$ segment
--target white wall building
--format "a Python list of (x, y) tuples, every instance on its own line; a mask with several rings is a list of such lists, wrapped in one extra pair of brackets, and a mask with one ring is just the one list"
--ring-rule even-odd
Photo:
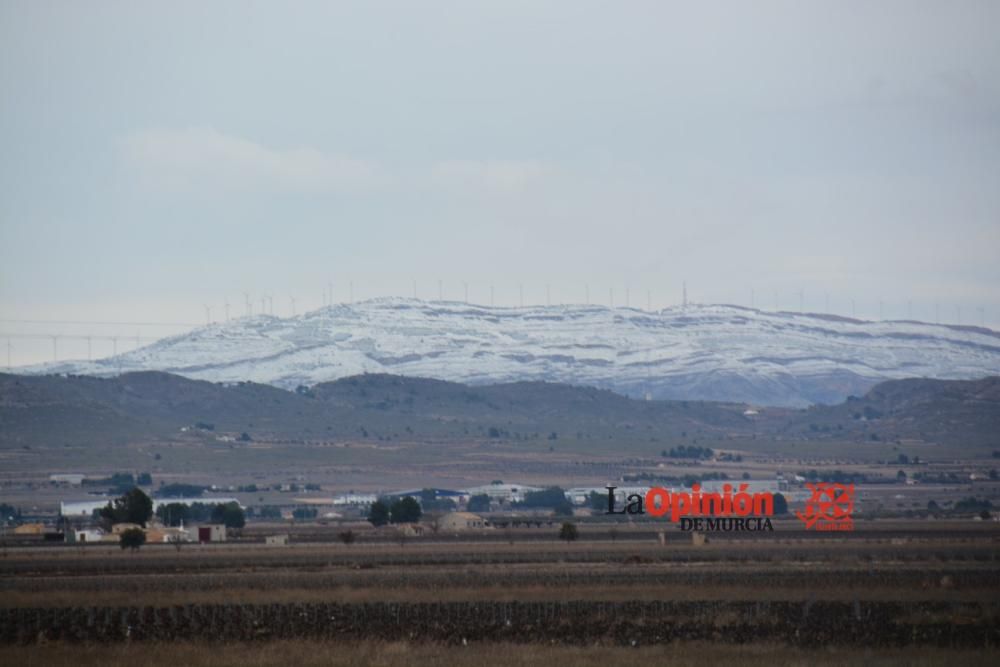
[(527, 493), (544, 490), (540, 487), (537, 487), (518, 484), (497, 483), (470, 488), (462, 492), (468, 496), (485, 495), (489, 496), (491, 500), (507, 502), (522, 502)]

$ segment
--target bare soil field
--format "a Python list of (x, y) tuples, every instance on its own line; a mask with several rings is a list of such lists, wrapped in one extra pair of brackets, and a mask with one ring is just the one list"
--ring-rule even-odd
[(579, 646), (496, 643), (470, 643), (460, 646), (421, 642), (337, 642), (306, 640), (220, 643), (210, 642), (132, 643), (79, 645), (64, 642), (29, 646), (0, 646), (0, 663), (29, 667), (81, 667), (85, 666), (130, 667), (141, 664), (150, 667), (264, 667), (292, 665), (307, 667), (353, 667), (361, 664), (382, 667), (409, 667), (413, 665), (448, 667), (503, 665), (510, 667), (607, 667), (611, 665), (670, 665), (676, 667), (702, 667), (707, 664), (731, 664), (749, 667), (797, 666), (806, 667), (836, 667), (862, 664), (883, 667), (928, 667), (942, 664), (992, 667), (1000, 657), (998, 650), (941, 649), (924, 647), (903, 649), (856, 649), (839, 647), (808, 649), (764, 643), (738, 645), (703, 642), (683, 642), (653, 646)]
[[(823, 534), (789, 537), (780, 532), (693, 545), (686, 533), (671, 534), (665, 546), (655, 539), (656, 532), (640, 526), (627, 539), (605, 540), (603, 526), (585, 526), (578, 542), (565, 543), (537, 532), (531, 540), (510, 532), (507, 542), (470, 534), (460, 539), (415, 538), (399, 543), (372, 534), (353, 546), (322, 541), (267, 548), (249, 534), (246, 542), (199, 546), (148, 545), (135, 554), (105, 545), (10, 547), (0, 562), (0, 661), (11, 664), (161, 664), (223, 665), (232, 664), (484, 664), (551, 664), (686, 664), (727, 659), (742, 664), (995, 664), (1000, 636), (1000, 530), (992, 523), (905, 521), (867, 522), (850, 536)], [(321, 533), (324, 527), (311, 526), (298, 539)]]

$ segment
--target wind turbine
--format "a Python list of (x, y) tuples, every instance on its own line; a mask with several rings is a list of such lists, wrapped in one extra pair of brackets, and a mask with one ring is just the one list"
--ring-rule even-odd
[(296, 302), (295, 298), (290, 296), (291, 309), (291, 313), (292, 317), (295, 317), (296, 313), (295, 306)]
[(229, 321), (230, 317), (230, 303), (228, 302), (228, 298), (226, 298), (224, 302), (225, 320), (227, 322)]
[(206, 315), (206, 325), (210, 325), (212, 321), (211, 316), (211, 306), (204, 304), (204, 307)]
[(249, 293), (243, 292), (245, 299), (246, 316), (252, 316), (252, 304)]

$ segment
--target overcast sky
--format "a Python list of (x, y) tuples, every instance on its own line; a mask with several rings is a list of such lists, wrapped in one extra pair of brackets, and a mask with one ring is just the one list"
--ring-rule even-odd
[[(683, 280), (693, 301), (737, 303), (791, 309), (825, 310), (862, 316), (907, 317), (953, 321), (1000, 326), (1000, 2), (881, 2), (542, 2), (49, 2), (8, 0), (0, 4), (0, 318), (15, 319), (203, 322), (207, 303), (219, 320), (226, 298), (242, 314), (243, 292), (273, 295), (276, 314), (318, 307), (331, 280), (336, 301), (381, 295), (418, 295), (462, 299), (467, 280), (470, 300), (487, 304), (492, 283), (498, 305), (517, 305), (519, 283), (529, 303), (568, 302), (598, 301), (625, 304), (660, 307), (679, 303)], [(52, 344), (12, 337), (14, 363), (52, 358)], [(2, 321), (1, 333), (79, 333), (85, 329)], [(120, 336), (120, 328), (94, 324), (85, 331)]]

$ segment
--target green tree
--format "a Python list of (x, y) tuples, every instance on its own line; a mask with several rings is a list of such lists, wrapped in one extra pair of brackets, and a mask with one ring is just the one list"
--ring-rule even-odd
[(561, 527), (559, 533), (559, 538), (567, 542), (575, 541), (579, 536), (577, 526), (570, 522), (564, 522)]
[(174, 527), (178, 526), (183, 522), (191, 522), (191, 511), (188, 505), (181, 503), (161, 503), (156, 510), (156, 515), (164, 524)]
[(141, 489), (136, 487), (110, 502), (100, 511), (100, 516), (111, 523), (134, 523), (144, 526), (153, 513), (153, 501)]
[(368, 520), (372, 525), (377, 527), (386, 525), (389, 521), (389, 507), (381, 500), (376, 500), (369, 508)]
[(486, 494), (478, 494), (470, 497), (467, 506), (468, 511), (473, 512), (486, 512), (490, 510), (490, 497)]
[(553, 507), (553, 514), (556, 516), (573, 516), (573, 505), (568, 499), (562, 498), (564, 499)]
[(393, 502), (389, 508), (390, 522), (395, 524), (404, 523), (414, 523), (419, 521), (422, 514), (422, 510), (419, 503), (412, 496), (407, 496)]
[(607, 496), (594, 491), (589, 494), (588, 503), (591, 509), (597, 511), (602, 511), (606, 510), (608, 505)]
[(788, 505), (787, 500), (784, 495), (780, 493), (776, 493), (773, 497), (773, 507), (775, 515), (783, 515), (788, 513)]
[(120, 546), (122, 550), (130, 548), (133, 552), (138, 550), (146, 541), (146, 534), (142, 529), (136, 528), (131, 528), (122, 532), (120, 536)]
[(524, 500), (520, 505), (526, 508), (554, 508), (563, 505), (566, 501), (565, 491), (556, 485), (540, 491), (531, 491), (526, 494)]
[(242, 529), (245, 525), (245, 513), (238, 503), (234, 502), (223, 504), (219, 504), (214, 507), (212, 511), (212, 521), (216, 523), (223, 523), (227, 528)]

